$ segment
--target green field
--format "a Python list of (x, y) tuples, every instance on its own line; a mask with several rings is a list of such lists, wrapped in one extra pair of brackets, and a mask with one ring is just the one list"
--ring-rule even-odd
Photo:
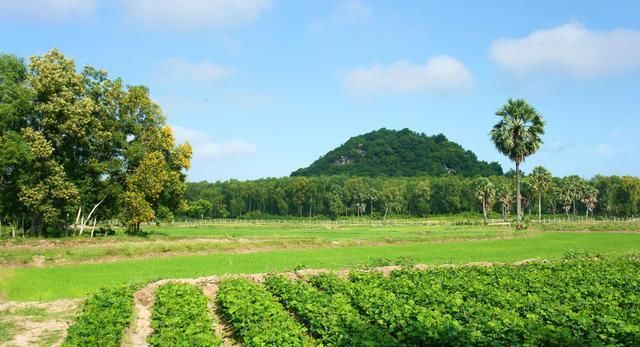
[[(421, 232), (419, 227), (408, 227), (400, 231), (386, 228), (373, 230), (353, 229), (351, 235), (328, 231), (303, 231), (298, 228), (284, 229), (278, 237), (289, 237), (295, 240), (283, 244), (285, 249), (215, 251), (211, 253), (194, 255), (171, 255), (93, 263), (36, 267), (32, 266), (3, 268), (0, 272), (0, 293), (5, 300), (48, 300), (83, 297), (101, 287), (140, 281), (168, 278), (185, 278), (212, 275), (283, 271), (304, 268), (323, 268), (334, 269), (355, 267), (363, 265), (383, 265), (401, 261), (429, 264), (480, 262), (510, 262), (532, 258), (545, 259), (555, 259), (572, 249), (583, 249), (596, 251), (615, 257), (640, 250), (640, 233), (627, 230), (618, 232), (542, 232), (534, 230), (517, 234), (504, 229), (490, 231), (491, 227), (462, 227), (448, 232), (444, 230), (422, 231), (424, 235), (435, 235), (435, 239), (415, 239), (415, 235)], [(263, 230), (258, 229), (244, 230), (204, 231), (212, 234), (218, 232), (228, 236), (237, 233), (243, 238), (259, 237), (268, 241), (275, 238), (265, 238), (266, 234), (275, 233), (273, 229)], [(310, 247), (298, 238), (307, 234), (316, 240), (322, 240), (321, 247)], [(332, 246), (331, 242), (342, 238), (352, 241), (360, 236), (365, 245), (339, 244)], [(168, 228), (166, 232), (174, 235), (180, 232), (191, 234), (193, 230), (180, 230)], [(375, 242), (386, 238), (389, 244), (379, 244)]]

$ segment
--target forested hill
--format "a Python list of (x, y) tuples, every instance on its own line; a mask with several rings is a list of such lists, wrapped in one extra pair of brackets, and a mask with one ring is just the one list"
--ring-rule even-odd
[(503, 175), (502, 167), (496, 162), (489, 163), (478, 160), (474, 153), (451, 141), (441, 134), (429, 136), (405, 129), (399, 131), (382, 128), (376, 131), (350, 138), (347, 142), (321, 157), (306, 168), (296, 170), (290, 175), (299, 176), (335, 175), (341, 174), (355, 176), (412, 176), (425, 175), (436, 176), (452, 174), (466, 176), (480, 176)]

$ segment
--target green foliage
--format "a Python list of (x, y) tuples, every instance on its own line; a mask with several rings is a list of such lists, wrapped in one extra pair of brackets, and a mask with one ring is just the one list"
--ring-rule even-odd
[(481, 176), (502, 175), (502, 169), (498, 163), (494, 162), (490, 163), (479, 161), (474, 153), (463, 148), (459, 144), (450, 141), (443, 135), (428, 136), (405, 129), (399, 131), (382, 128), (376, 131), (350, 138), (347, 142), (321, 157), (308, 167), (293, 172), (291, 176), (344, 175), (377, 177), (382, 176), (407, 177), (411, 176), (426, 175), (440, 176), (454, 173), (458, 175), (469, 176), (483, 175)]
[(640, 303), (638, 299), (640, 262), (632, 258), (606, 260), (600, 255), (578, 250), (569, 253), (564, 261), (487, 267), (469, 266), (423, 270), (406, 269), (395, 271), (388, 277), (376, 272), (352, 272), (349, 282), (330, 274), (323, 274), (309, 279), (314, 285), (333, 295), (343, 294), (373, 322), (397, 337), (400, 341), (410, 345), (633, 345), (640, 343)]
[(389, 278), (378, 278), (377, 286), (393, 293), (402, 301), (447, 314), (464, 327), (465, 331), (461, 345), (519, 345), (523, 344), (542, 345), (636, 345), (640, 340), (640, 307), (637, 293), (640, 280), (637, 275), (640, 265), (637, 261), (620, 260), (598, 261), (577, 257), (581, 260), (513, 266), (465, 267), (450, 269), (435, 269), (423, 271), (404, 270), (393, 272)]
[[(157, 211), (174, 213), (182, 207), (186, 176), (184, 171), (190, 167), (191, 148), (188, 144), (176, 145), (161, 108), (150, 99), (148, 88), (140, 86), (125, 86), (120, 79), (110, 79), (106, 72), (88, 66), (78, 72), (75, 63), (55, 48), (44, 55), (31, 57), (29, 64), (11, 55), (0, 55), (0, 142), (3, 152), (0, 156), (0, 215), (4, 222), (19, 225), (32, 235), (47, 236), (60, 236), (82, 231), (89, 219), (105, 220), (118, 216), (127, 225), (136, 232), (140, 222), (153, 220)], [(75, 215), (82, 225), (70, 231)], [(143, 204), (140, 208), (131, 209), (133, 202)]]
[(243, 343), (247, 346), (311, 346), (318, 344), (306, 334), (306, 329), (290, 316), (276, 300), (264, 287), (244, 279), (229, 279), (220, 283), (217, 302), (229, 322), (242, 338)]
[(278, 297), (283, 305), (294, 312), (315, 336), (319, 338), (325, 346), (383, 346), (398, 345), (396, 341), (381, 330), (373, 326), (361, 316), (355, 308), (350, 305), (348, 298), (340, 294), (331, 295), (320, 291), (301, 281), (291, 281), (279, 276), (269, 276), (264, 283), (268, 289)]
[(383, 280), (382, 274), (373, 272), (352, 273), (352, 282), (343, 280), (334, 275), (325, 274), (309, 279), (314, 285), (330, 294), (347, 296), (352, 304), (360, 310), (368, 319), (371, 323), (375, 324), (396, 338), (401, 345), (461, 345), (464, 340), (465, 333), (462, 326), (447, 313), (428, 307), (415, 306), (412, 301), (406, 301), (392, 292), (377, 284)]
[(100, 289), (86, 300), (79, 315), (76, 319), (75, 323), (69, 327), (67, 336), (62, 346), (105, 346), (120, 346), (123, 334), (126, 328), (132, 323), (133, 309), (133, 294), (139, 287), (139, 285), (129, 285), (120, 287)]
[(213, 320), (212, 313), (209, 309), (207, 299), (199, 289), (192, 285), (175, 283), (164, 285), (158, 288), (152, 314), (152, 323), (153, 333), (148, 339), (150, 346), (219, 346), (222, 342), (220, 338), (215, 336), (213, 332)]
[(539, 149), (543, 142), (541, 137), (544, 133), (544, 121), (542, 115), (538, 113), (535, 108), (522, 99), (509, 99), (507, 103), (500, 108), (495, 114), (501, 118), (494, 126), (490, 133), (491, 138), (497, 150), (516, 163), (516, 193), (517, 215), (518, 220), (522, 219), (520, 184), (520, 171), (519, 166), (526, 158), (534, 153)]

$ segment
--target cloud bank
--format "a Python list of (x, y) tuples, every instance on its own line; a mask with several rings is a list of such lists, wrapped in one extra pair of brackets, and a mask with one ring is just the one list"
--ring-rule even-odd
[(238, 25), (253, 21), (265, 10), (271, 6), (271, 0), (156, 0), (121, 0), (121, 4), (131, 18), (150, 26), (183, 30), (191, 30), (206, 27), (226, 27)]
[(451, 92), (471, 88), (473, 84), (472, 74), (463, 63), (456, 59), (446, 55), (441, 55), (430, 58), (423, 64), (414, 64), (405, 60), (401, 60), (387, 66), (379, 64), (357, 68), (348, 73), (344, 81), (344, 86), (348, 91), (360, 94), (371, 94), (385, 92), (393, 92), (397, 93), (426, 91), (431, 92)]
[(343, 1), (338, 4), (329, 17), (316, 21), (310, 25), (310, 30), (317, 32), (321, 32), (344, 23), (348, 23), (365, 20), (370, 20), (373, 16), (373, 11), (370, 6), (361, 0), (346, 0), (348, 1)]
[(30, 17), (36, 19), (51, 19), (55, 20), (70, 16), (85, 15), (91, 14), (96, 10), (97, 0), (19, 0), (15, 1), (7, 0), (2, 0), (0, 3), (0, 17), (11, 17), (15, 16), (26, 17)]
[(161, 66), (161, 68), (157, 73), (161, 80), (177, 81), (198, 82), (211, 83), (226, 79), (234, 74), (235, 70), (231, 68), (218, 65), (208, 61), (191, 62), (187, 60), (175, 58), (172, 58), (165, 61)]
[(640, 32), (621, 29), (606, 31), (589, 30), (577, 21), (548, 29), (535, 31), (524, 37), (511, 39), (500, 39), (492, 42), (489, 54), (490, 58), (501, 67), (508, 71), (523, 75), (528, 75), (540, 72), (560, 72), (579, 78), (595, 78), (633, 69), (640, 68)]
[(199, 130), (177, 126), (172, 126), (175, 138), (177, 143), (189, 142), (193, 148), (193, 152), (194, 160), (198, 159), (205, 160), (213, 160), (234, 158), (238, 158), (253, 155), (256, 151), (256, 146), (253, 144), (240, 139), (234, 139), (223, 142), (214, 142), (208, 134)]

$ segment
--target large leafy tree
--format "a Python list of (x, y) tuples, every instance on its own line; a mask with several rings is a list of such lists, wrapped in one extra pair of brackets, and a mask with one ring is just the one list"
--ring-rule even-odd
[(538, 166), (533, 169), (529, 178), (533, 189), (537, 196), (538, 200), (538, 218), (541, 222), (542, 201), (542, 197), (549, 189), (551, 185), (552, 181), (552, 175), (548, 170), (541, 166)]
[(119, 216), (120, 220), (137, 230), (140, 222), (148, 221), (158, 215), (167, 216), (185, 206), (182, 197), (186, 188), (185, 171), (189, 168), (191, 149), (188, 144), (176, 145), (161, 108), (150, 99), (148, 88), (140, 86), (125, 86), (120, 79), (110, 79), (106, 72), (88, 66), (79, 72), (74, 62), (55, 49), (43, 55), (32, 57), (29, 64), (14, 56), (0, 54), (0, 202), (0, 223), (3, 219), (16, 226), (19, 220), (24, 229), (38, 235), (66, 232), (71, 223), (80, 234), (86, 223), (98, 216), (103, 219)]
[(497, 110), (496, 115), (501, 118), (494, 126), (490, 133), (491, 138), (494, 143), (497, 150), (506, 156), (515, 163), (516, 173), (516, 193), (517, 215), (518, 220), (522, 220), (522, 208), (520, 186), (520, 165), (525, 159), (533, 154), (539, 149), (543, 142), (541, 137), (544, 133), (544, 121), (542, 115), (532, 106), (526, 101), (522, 99), (509, 99), (507, 103)]

